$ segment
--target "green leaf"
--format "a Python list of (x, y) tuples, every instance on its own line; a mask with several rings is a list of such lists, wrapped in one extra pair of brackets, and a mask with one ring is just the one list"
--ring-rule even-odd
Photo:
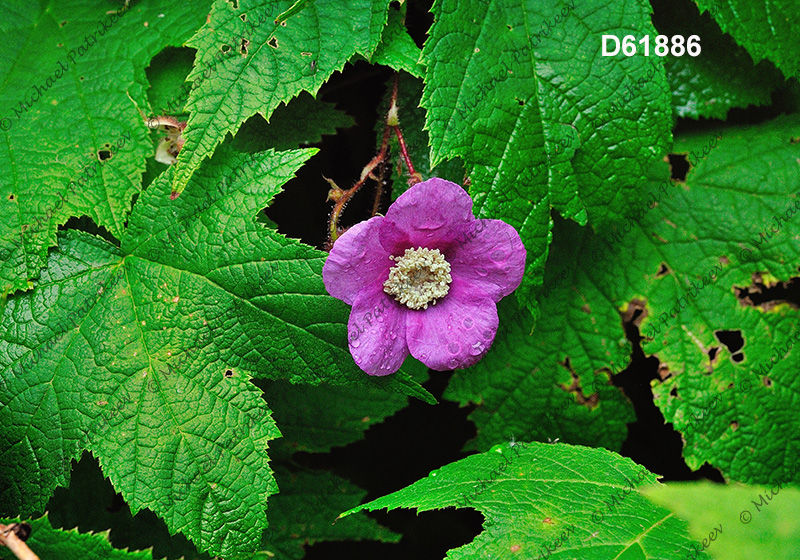
[[(112, 547), (107, 534), (81, 533), (75, 529), (67, 530), (53, 529), (46, 515), (40, 518), (24, 520), (30, 524), (32, 529), (30, 538), (26, 542), (30, 549), (41, 558), (57, 558), (61, 560), (153, 560), (152, 553), (143, 551), (137, 552), (116, 549)], [(0, 546), (0, 552), (9, 557), (13, 557), (12, 553), (4, 547)], [(0, 521), (5, 524), (22, 521), (19, 519)]]
[[(800, 119), (794, 116), (775, 120), (754, 130), (721, 129), (687, 137), (677, 148), (698, 165), (690, 170), (685, 188), (680, 188), (647, 218), (649, 223), (619, 246), (620, 256), (633, 250), (634, 260), (623, 259), (627, 277), (640, 279), (618, 295), (624, 302), (636, 297), (647, 302), (647, 313), (641, 324), (645, 352), (659, 357), (662, 382), (654, 386), (654, 400), (664, 415), (684, 436), (686, 464), (695, 469), (708, 462), (736, 481), (759, 483), (783, 477), (798, 458), (790, 443), (799, 421), (793, 412), (800, 383), (796, 373), (800, 367), (798, 310), (780, 301), (755, 307), (748, 295), (797, 277), (800, 263), (800, 190), (800, 169), (797, 164), (800, 146), (793, 141)], [(726, 345), (725, 331), (739, 332), (745, 345), (740, 349)], [(700, 208), (713, 208), (714, 212), (698, 214)], [(658, 273), (663, 262), (667, 273)]]
[(427, 70), (422, 104), (427, 110), (427, 128), (431, 135), (431, 157), (433, 165), (455, 156), (463, 157), (469, 169), (477, 217), (502, 219), (518, 229), (528, 252), (526, 273), (516, 298), (536, 314), (534, 291), (541, 283), (551, 228), (550, 207), (580, 223), (608, 223), (620, 218), (627, 202), (636, 199), (645, 168), (670, 145), (671, 115), (666, 79), (661, 63), (652, 57), (601, 57), (601, 36), (608, 33), (622, 36), (631, 32), (654, 35), (649, 2), (639, 1), (537, 2), (517, 0), (479, 1), (436, 0), (433, 9), (435, 20), (422, 53)]
[[(333, 524), (341, 510), (357, 505), (367, 493), (346, 480), (328, 472), (299, 469), (294, 465), (275, 463), (275, 450), (271, 449), (272, 463), (280, 493), (270, 497), (268, 514), (269, 526), (261, 537), (259, 552), (231, 557), (237, 560), (274, 558), (302, 558), (304, 545), (319, 541), (361, 540), (366, 539), (396, 542), (399, 536), (380, 526), (364, 514)], [(118, 509), (114, 506), (115, 493), (108, 480), (104, 479), (96, 462), (86, 455), (73, 470), (69, 489), (59, 489), (48, 504), (49, 519), (54, 527), (76, 527), (82, 532), (102, 532), (110, 529), (108, 537), (114, 547), (144, 550), (152, 546), (154, 558), (183, 558), (187, 560), (208, 559), (207, 555), (198, 553), (180, 534), (170, 538), (165, 524), (148, 511), (143, 509), (133, 518), (126, 504)]]
[(785, 81), (780, 73), (770, 62), (762, 61), (756, 66), (745, 49), (736, 44), (730, 36), (723, 33), (708, 14), (699, 17), (696, 6), (688, 4), (670, 6), (669, 16), (662, 24), (656, 23), (660, 33), (668, 36), (679, 35), (686, 37), (694, 34), (700, 37), (701, 54), (696, 57), (684, 55), (679, 57), (668, 55), (665, 59), (668, 80), (672, 94), (672, 104), (678, 117), (724, 119), (731, 108), (766, 105), (772, 102), (772, 92)]
[(204, 167), (182, 197), (170, 201), (171, 168), (139, 197), (118, 248), (105, 240), (72, 230), (62, 234), (35, 291), (10, 298), (0, 318), (0, 422), (0, 509), (24, 514), (41, 509), (55, 486), (66, 484), (67, 463), (88, 446), (134, 513), (145, 506), (163, 517), (172, 532), (180, 530), (211, 555), (253, 550), (265, 525), (265, 498), (276, 491), (265, 450), (268, 441), (279, 435), (257, 388), (248, 382), (251, 375), (305, 383), (358, 384), (431, 397), (404, 373), (377, 380), (360, 372), (346, 348), (347, 306), (326, 294), (320, 273), (326, 255), (254, 222), (252, 217), (269, 202), (314, 150), (231, 156)]
[(196, 83), (186, 106), (190, 116), (184, 135), (186, 142), (178, 158), (173, 186), (175, 192), (182, 192), (192, 175), (228, 133), (235, 133), (243, 122), (258, 112), (267, 120), (281, 102), (286, 103), (302, 91), (307, 91), (314, 95), (325, 81), (354, 55), (359, 54), (369, 59), (376, 47), (387, 19), (388, 0), (317, 0), (310, 2), (283, 0), (257, 0), (245, 3), (217, 0), (213, 6), (208, 21), (188, 43), (199, 50), (194, 69), (188, 78)]
[[(684, 435), (686, 463), (695, 470), (708, 461), (730, 479), (746, 482), (766, 482), (786, 474), (798, 457), (790, 445), (798, 426), (795, 395), (800, 391), (799, 310), (779, 301), (754, 306), (750, 297), (798, 276), (800, 257), (799, 213), (800, 145), (795, 142), (800, 116), (781, 118), (749, 130), (727, 127), (683, 137), (675, 150), (695, 162), (684, 183), (669, 184), (666, 162), (651, 170), (651, 182), (625, 221), (596, 235), (569, 222), (557, 222), (547, 277), (548, 293), (541, 296), (554, 302), (546, 324), (534, 331), (532, 346), (540, 336), (556, 345), (555, 332), (571, 338), (565, 349), (531, 366), (557, 371), (566, 356), (584, 388), (603, 370), (614, 372), (626, 364), (616, 343), (624, 338), (620, 317), (641, 330), (643, 352), (659, 359), (659, 380), (653, 382), (654, 400), (668, 422)], [(739, 333), (745, 347), (735, 348), (730, 339)]]
[(146, 128), (131, 98), (143, 107), (147, 82), (143, 70), (155, 54), (168, 45), (179, 45), (204, 21), (203, 4), (177, 4), (162, 0), (133, 4), (128, 8), (119, 3), (55, 0), (37, 13), (38, 2), (30, 3), (22, 10), (5, 3), (0, 6), (0, 21), (10, 22), (0, 60), (0, 163), (5, 179), (0, 187), (0, 295), (29, 287), (26, 280), (36, 278), (47, 257), (47, 248), (56, 243), (56, 228), (73, 216), (86, 215), (116, 236), (121, 236), (133, 196), (141, 191), (141, 177), (146, 158), (154, 152), (145, 132)]
[(424, 68), (419, 62), (422, 53), (406, 30), (404, 21), (407, 8), (407, 4), (403, 4), (397, 9), (389, 9), (387, 25), (383, 31), (381, 40), (372, 57), (371, 62), (388, 66), (398, 71), (404, 70), (416, 78), (422, 78), (424, 74)]
[[(618, 452), (627, 435), (627, 425), (635, 420), (632, 406), (621, 391), (610, 384), (609, 375), (624, 369), (630, 355), (630, 343), (621, 335), (616, 339), (610, 339), (601, 327), (622, 322), (614, 309), (604, 309), (602, 321), (571, 303), (567, 291), (555, 291), (540, 300), (542, 314), (549, 319), (538, 325), (533, 336), (534, 321), (527, 309), (520, 309), (512, 298), (505, 298), (498, 307), (501, 325), (492, 348), (483, 360), (473, 367), (458, 372), (451, 378), (444, 397), (464, 405), (474, 402), (477, 406), (469, 417), (476, 425), (479, 435), (467, 445), (467, 449), (484, 450), (511, 437), (545, 442), (552, 441), (604, 447)], [(548, 275), (545, 279), (545, 287), (556, 281)], [(564, 258), (563, 253), (550, 254)]]
[[(167, 49), (154, 58), (148, 70), (147, 75), (150, 86), (148, 97), (152, 111), (148, 116), (153, 117), (164, 115), (183, 120), (188, 116), (184, 109), (192, 84), (185, 81), (192, 68), (195, 55), (195, 50), (187, 48)], [(162, 171), (165, 164), (159, 164)]]
[[(800, 490), (779, 485), (769, 487), (736, 485), (726, 486), (705, 482), (695, 483), (675, 483), (644, 488), (643, 493), (656, 504), (669, 508), (683, 519), (688, 520), (690, 531), (696, 540), (696, 546), (707, 548), (711, 556), (720, 560), (751, 560), (755, 558), (768, 558), (772, 560), (793, 560), (800, 549)], [(716, 531), (715, 527), (721, 527), (722, 531)]]
[(52, 527), (66, 529), (76, 528), (82, 533), (101, 533), (109, 530), (108, 539), (114, 547), (120, 549), (145, 550), (152, 547), (152, 557), (191, 560), (208, 560), (208, 556), (197, 552), (195, 548), (181, 533), (171, 536), (164, 522), (146, 508), (133, 516), (127, 504), (119, 498), (108, 479), (104, 477), (97, 461), (87, 453), (83, 455), (71, 471), (68, 488), (57, 488), (47, 505), (48, 518)]
[(327, 453), (332, 447), (343, 446), (362, 438), (365, 431), (372, 425), (381, 421), (407, 405), (407, 398), (375, 388), (365, 387), (334, 387), (323, 384), (318, 386), (292, 385), (285, 381), (277, 380), (264, 385), (265, 398), (273, 412), (283, 436), (278, 447), (286, 447), (292, 452), (299, 451)]
[(305, 557), (304, 547), (321, 541), (368, 540), (378, 540), (384, 542), (398, 542), (401, 536), (387, 529), (362, 513), (351, 519), (337, 520), (338, 513), (359, 503), (366, 496), (366, 492), (348, 481), (329, 472), (280, 468), (276, 467), (276, 476), (282, 492), (270, 500), (269, 515), (270, 529), (265, 533), (260, 551), (254, 554), (235, 558), (235, 560), (299, 560)]
[(660, 560), (682, 558), (691, 550), (685, 523), (662, 507), (652, 505), (641, 493), (640, 488), (656, 482), (656, 476), (629, 460), (608, 451), (567, 445), (513, 442), (496, 446), (490, 451), (468, 457), (434, 471), (427, 477), (403, 489), (343, 513), (342, 517), (364, 510), (393, 509), (398, 507), (415, 508), (420, 511), (453, 507), (472, 507), (485, 515), (484, 531), (471, 543), (448, 553), (448, 560), (484, 558), (499, 559), (547, 557), (580, 559), (613, 558)]
[(730, 34), (738, 43), (747, 49), (756, 62), (765, 58), (771, 60), (783, 73), (787, 78), (800, 76), (800, 53), (794, 46), (797, 33), (797, 23), (800, 19), (800, 6), (792, 0), (695, 0), (702, 12), (709, 11), (718, 23), (723, 31)]
[(296, 148), (305, 145), (321, 142), (323, 135), (335, 135), (338, 128), (348, 128), (356, 124), (353, 118), (337, 110), (333, 104), (315, 100), (310, 94), (302, 93), (285, 105), (279, 106), (272, 115), (269, 123), (259, 116), (255, 116), (247, 121), (238, 132), (233, 142), (233, 148), (253, 153), (269, 149), (284, 150)]

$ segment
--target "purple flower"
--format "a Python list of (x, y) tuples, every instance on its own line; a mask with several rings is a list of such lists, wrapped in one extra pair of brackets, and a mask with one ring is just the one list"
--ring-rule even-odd
[(336, 241), (323, 268), (323, 278), (328, 293), (352, 306), (348, 327), (349, 348), (357, 365), (369, 375), (386, 375), (396, 372), (409, 353), (432, 369), (443, 370), (468, 367), (481, 359), (493, 342), (498, 326), (496, 302), (516, 289), (523, 278), (526, 251), (514, 227), (499, 220), (476, 220), (472, 214), (472, 199), (459, 185), (434, 177), (412, 187), (397, 199), (385, 216), (377, 216), (353, 226)]

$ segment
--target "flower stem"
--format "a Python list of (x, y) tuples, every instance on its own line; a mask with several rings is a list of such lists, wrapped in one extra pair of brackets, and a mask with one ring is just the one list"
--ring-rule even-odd
[(392, 132), (396, 135), (400, 149), (401, 156), (408, 170), (410, 177), (408, 181), (409, 185), (413, 185), (422, 181), (422, 177), (413, 167), (399, 123), (397, 102), (399, 74), (395, 74), (389, 108), (386, 118), (380, 149), (376, 155), (363, 169), (359, 180), (351, 188), (346, 190), (334, 186), (329, 195), (329, 199), (336, 201), (330, 216), (329, 225), (329, 248), (335, 242), (339, 235), (338, 228), (338, 222), (344, 208), (349, 201), (365, 183), (367, 179), (371, 178), (375, 180), (377, 184), (376, 192), (372, 212), (372, 217), (378, 213), (383, 189), (383, 173), (378, 173), (377, 177), (373, 172), (386, 162), (389, 149), (389, 142)]

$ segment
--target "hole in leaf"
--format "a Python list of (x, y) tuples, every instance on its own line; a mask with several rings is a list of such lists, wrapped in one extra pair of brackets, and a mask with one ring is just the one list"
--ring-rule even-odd
[(525, 104), (525, 100), (520, 99), (516, 99), (519, 106), (524, 106)]
[(740, 330), (719, 330), (714, 333), (716, 338), (726, 347), (731, 354), (737, 353), (744, 345), (744, 341)]
[(668, 154), (670, 168), (671, 178), (673, 180), (684, 182), (690, 166), (687, 156), (684, 154)]
[(226, 44), (223, 44), (221, 47), (221, 51), (224, 53), (228, 53), (231, 49), (230, 45)]
[(247, 22), (247, 16), (246, 14), (242, 14), (239, 17), (243, 22)]
[(762, 381), (766, 388), (767, 387), (772, 387), (773, 383), (769, 377), (765, 376)]
[(249, 46), (250, 41), (242, 37), (241, 48), (240, 46), (240, 51), (242, 55), (247, 55), (248, 53), (247, 47)]
[(678, 391), (677, 388), (672, 388), (670, 392), (670, 396), (675, 397), (679, 396), (678, 395)]
[(234, 373), (233, 370), (227, 369), (224, 374), (225, 377), (228, 378), (233, 377)]
[(741, 287), (734, 286), (734, 293), (744, 306), (759, 306), (765, 311), (771, 311), (777, 304), (788, 304), (796, 309), (800, 308), (800, 277), (793, 277), (786, 281), (780, 281), (772, 283), (765, 283), (761, 273), (756, 272), (752, 276), (751, 286)]
[(716, 359), (719, 349), (719, 347), (711, 347), (708, 352), (710, 361), (712, 362)]
[(736, 421), (732, 421), (734, 422), (731, 422), (730, 426), (733, 431), (735, 431), (738, 429), (739, 425), (740, 424)]
[(60, 27), (64, 27), (68, 22), (69, 21), (66, 20), (62, 21), (59, 25)]
[(737, 353), (732, 355), (731, 357), (734, 362), (739, 363), (743, 361), (744, 359), (744, 355), (740, 352)]
[(268, 41), (268, 45), (273, 48), (278, 48), (278, 42), (276, 38), (274, 37), (273, 37)]
[(79, 79), (81, 81), (82, 81), (86, 78), (84, 76), (80, 76)]
[(642, 320), (647, 316), (646, 302), (635, 298), (628, 303), (628, 306), (623, 314), (622, 318), (624, 324), (631, 324), (638, 328)]
[(15, 198), (13, 194), (11, 194), (10, 196), (9, 194), (8, 200), (13, 201)]
[(664, 263), (661, 263), (658, 270), (656, 274), (656, 278), (659, 278), (664, 276), (670, 272), (670, 268)]
[(790, 138), (790, 144), (796, 144), (800, 143), (800, 137), (794, 137)]
[(110, 159), (112, 156), (111, 152), (107, 150), (100, 150), (98, 153), (98, 157), (100, 161), (104, 161)]

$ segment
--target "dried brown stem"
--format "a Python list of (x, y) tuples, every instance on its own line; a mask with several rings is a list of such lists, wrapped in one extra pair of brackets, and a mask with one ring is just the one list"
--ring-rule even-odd
[(39, 558), (16, 533), (15, 529), (18, 524), (11, 524), (7, 526), (0, 524), (0, 546), (4, 546), (11, 550), (19, 560), (39, 560)]

